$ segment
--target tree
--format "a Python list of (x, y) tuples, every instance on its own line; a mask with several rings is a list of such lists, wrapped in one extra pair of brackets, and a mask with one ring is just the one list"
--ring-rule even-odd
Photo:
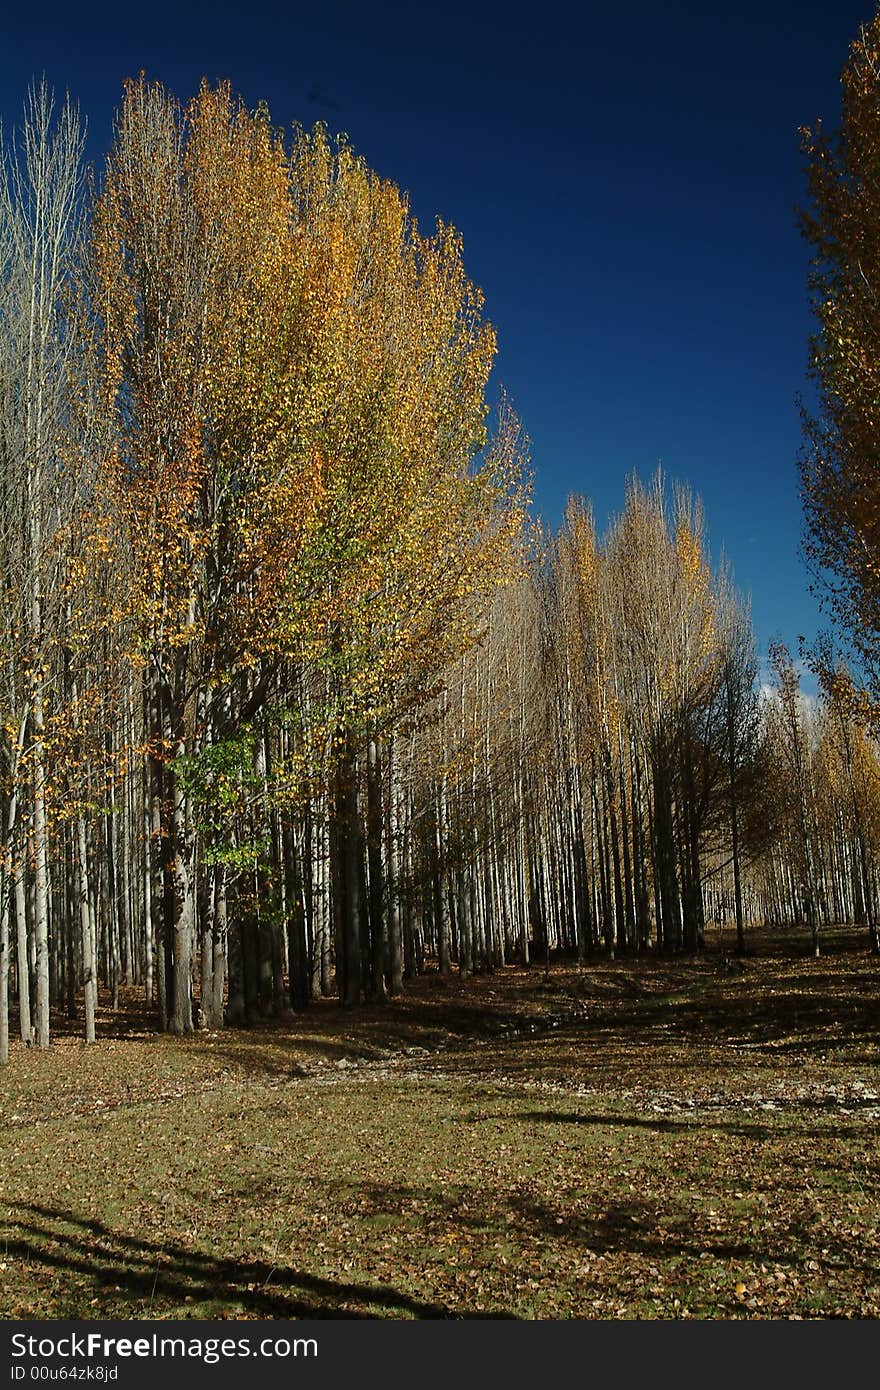
[(785, 645), (775, 641), (770, 648), (771, 664), (776, 677), (778, 694), (775, 709), (775, 726), (790, 780), (795, 823), (794, 845), (799, 878), (797, 889), (800, 909), (810, 928), (814, 956), (820, 956), (820, 887), (815, 829), (816, 815), (816, 791), (813, 770), (813, 737), (808, 708), (801, 694), (799, 673)]
[(716, 585), (721, 642), (721, 694), (730, 823), (731, 857), (734, 887), (734, 909), (738, 953), (745, 950), (742, 876), (741, 802), (743, 795), (743, 777), (755, 765), (760, 729), (760, 710), (756, 688), (757, 658), (749, 608), (735, 591), (729, 574), (723, 570)]
[[(850, 862), (852, 887), (852, 920), (865, 921), (869, 929), (873, 951), (880, 951), (880, 938), (875, 905), (868, 831), (870, 804), (880, 790), (875, 759), (872, 755), (870, 730), (874, 711), (856, 682), (829, 634), (823, 633), (807, 652), (807, 660), (818, 680), (824, 708), (824, 738), (827, 772), (824, 780), (831, 793), (832, 810), (842, 832), (850, 840), (849, 853), (844, 855)], [(845, 896), (839, 889), (839, 873), (834, 884), (840, 900)]]
[[(477, 639), (491, 595), (514, 565), (524, 509), (518, 426), (509, 411), (487, 445), (485, 388), (495, 336), (482, 318), (480, 293), (464, 275), (460, 239), (449, 226), (422, 237), (400, 192), (322, 129), (296, 132), (289, 148), (262, 111), (251, 115), (224, 85), (182, 106), (163, 88), (141, 80), (127, 85), (96, 216), (93, 243), (93, 309), (109, 438), (101, 472), (105, 550), (118, 592), (112, 622), (133, 666), (142, 674), (151, 825), (149, 902), (157, 941), (160, 1008), (166, 1027), (191, 1030), (191, 960), (200, 923), (203, 994), (218, 1003), (223, 982), (208, 978), (208, 926), (227, 917), (215, 888), (239, 893), (241, 978), (230, 992), (230, 1015), (276, 1008), (283, 968), (278, 910), (306, 915), (306, 874), (290, 857), (321, 773), (330, 839), (339, 987), (348, 1004), (360, 998), (364, 949), (370, 952), (372, 986), (381, 993), (383, 972), (382, 739), (442, 682), (444, 667)], [(308, 966), (300, 927), (289, 938), (298, 974)], [(367, 835), (360, 792), (367, 781)]]
[[(83, 128), (70, 100), (58, 112), (45, 81), (30, 91), (22, 129), (6, 153), (4, 177), (0, 182), (0, 539), (2, 706), (7, 793), (2, 829), (4, 901), (13, 885), (17, 896), (19, 991), (23, 1035), (29, 1031), (23, 989), (26, 957), (20, 946), (27, 930), (21, 882), (29, 862), (35, 870), (32, 927), (36, 980), (33, 1040), (42, 1048), (49, 1045), (50, 979), (48, 749), (47, 723), (51, 711), (53, 664), (59, 632), (64, 553), (57, 536), (65, 529), (76, 486), (65, 466), (71, 413), (70, 370), (74, 339), (70, 314), (70, 286), (81, 237)], [(2, 948), (1, 976), (9, 950)]]
[(818, 387), (819, 410), (815, 419), (805, 413), (806, 446), (800, 461), (807, 551), (834, 616), (863, 663), (875, 698), (880, 696), (880, 11), (853, 42), (843, 76), (843, 111), (839, 135), (831, 138), (820, 125), (802, 132), (812, 206), (801, 217), (802, 230), (814, 252), (809, 283), (819, 327), (811, 343), (811, 373)]
[(180, 765), (203, 745), (234, 734), (233, 721), (247, 724), (257, 709), (278, 657), (272, 648), (280, 607), (286, 607), (288, 573), (310, 514), (311, 461), (293, 438), (298, 422), (291, 403), (304, 372), (300, 340), (303, 268), (290, 213), (289, 183), (282, 142), (262, 115), (251, 116), (225, 86), (203, 90), (185, 109), (161, 86), (141, 80), (127, 84), (95, 222), (93, 241), (94, 297), (106, 415), (114, 428), (101, 475), (109, 561), (121, 591), (116, 618), (129, 632), (131, 661), (143, 672), (154, 870), (151, 898), (158, 944), (160, 1004), (166, 1026), (179, 1033), (192, 1030), (191, 965), (197, 905), (194, 832)]

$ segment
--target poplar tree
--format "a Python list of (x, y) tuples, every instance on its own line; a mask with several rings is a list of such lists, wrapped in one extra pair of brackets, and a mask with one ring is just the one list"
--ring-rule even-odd
[(811, 371), (819, 393), (819, 414), (805, 417), (806, 444), (801, 461), (802, 493), (806, 524), (806, 545), (833, 615), (865, 666), (875, 697), (880, 697), (880, 10), (854, 41), (842, 77), (843, 106), (839, 133), (830, 136), (821, 124), (802, 131), (811, 204), (801, 217), (802, 230), (813, 251), (809, 285), (818, 327), (811, 344)]
[(69, 99), (58, 109), (45, 81), (30, 91), (22, 127), (5, 153), (4, 179), (0, 180), (0, 329), (0, 585), (2, 589), (2, 692), (6, 794), (2, 817), (3, 903), (0, 913), (0, 977), (8, 961), (9, 892), (14, 894), (18, 941), (17, 964), (22, 1038), (30, 1042), (31, 1024), (28, 997), (27, 927), (23, 882), (29, 864), (34, 864), (32, 930), (36, 979), (33, 1041), (40, 1047), (49, 1046), (50, 1008), (49, 761), (48, 723), (52, 717), (54, 664), (62, 617), (59, 607), (65, 558), (57, 539), (67, 526), (77, 487), (68, 467), (71, 417), (71, 368), (75, 337), (71, 321), (71, 288), (82, 235), (83, 127)]

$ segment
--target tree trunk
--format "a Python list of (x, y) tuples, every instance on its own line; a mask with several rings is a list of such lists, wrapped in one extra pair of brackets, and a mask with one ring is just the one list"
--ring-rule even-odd
[(385, 913), (386, 889), (382, 850), (383, 815), (382, 772), (378, 746), (375, 738), (371, 738), (368, 745), (367, 758), (367, 845), (369, 876), (369, 896), (368, 907), (369, 931), (370, 994), (374, 1000), (385, 999), (385, 950), (386, 946)]
[(48, 865), (43, 734), (43, 703), (41, 682), (35, 689), (32, 702), (34, 730), (33, 840), (34, 852), (34, 916), (33, 927), (36, 962), (36, 1002), (34, 1024), (34, 1042), (38, 1048), (48, 1048), (50, 1038), (49, 939)]
[(399, 793), (393, 739), (389, 747), (388, 763), (389, 791), (388, 848), (388, 937), (389, 959), (389, 991), (392, 996), (399, 995), (403, 989), (404, 955), (401, 924), (400, 883), (401, 859), (399, 837)]
[(0, 1066), (8, 1065), (9, 1055), (9, 961), (10, 889), (11, 885), (9, 873), (4, 872), (0, 881)]
[(12, 867), (12, 874), (16, 921), (16, 973), (18, 993), (20, 1038), (29, 1047), (33, 1040), (30, 1001), (30, 967), (26, 897), (21, 850), (20, 845), (15, 849)]
[(339, 913), (337, 951), (341, 967), (340, 998), (344, 1007), (355, 1007), (360, 1003), (362, 978), (361, 934), (361, 889), (363, 866), (359, 818), (356, 757), (353, 742), (347, 731), (340, 731), (340, 751), (337, 760), (335, 794), (335, 851), (337, 860)]
[(85, 819), (79, 815), (76, 829), (77, 847), (78, 889), (84, 997), (85, 1042), (94, 1044), (96, 1035), (95, 1024), (97, 997), (97, 977), (95, 957), (95, 939), (89, 888), (87, 841)]

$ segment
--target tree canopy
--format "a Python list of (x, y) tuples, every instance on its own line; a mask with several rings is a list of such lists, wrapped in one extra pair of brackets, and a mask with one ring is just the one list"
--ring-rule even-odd
[(802, 132), (811, 203), (802, 216), (802, 229), (813, 250), (810, 286), (818, 327), (812, 342), (811, 369), (818, 391), (819, 409), (815, 417), (805, 413), (806, 444), (801, 464), (807, 550), (833, 614), (863, 664), (875, 696), (880, 696), (880, 405), (880, 11), (855, 39), (842, 77), (843, 107), (839, 131), (831, 135), (820, 125)]

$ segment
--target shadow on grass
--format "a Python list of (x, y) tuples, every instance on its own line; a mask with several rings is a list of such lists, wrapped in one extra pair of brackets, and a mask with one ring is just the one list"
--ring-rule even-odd
[(350, 1197), (350, 1215), (404, 1219), (415, 1204), (423, 1223), (436, 1224), (440, 1231), (454, 1230), (461, 1236), (467, 1234), (475, 1246), (501, 1238), (506, 1243), (519, 1238), (531, 1249), (537, 1240), (547, 1252), (567, 1247), (599, 1255), (644, 1256), (659, 1260), (699, 1259), (708, 1250), (718, 1259), (756, 1260), (778, 1257), (760, 1242), (698, 1231), (691, 1213), (683, 1207), (677, 1210), (635, 1197), (626, 1201), (603, 1201), (597, 1210), (574, 1211), (521, 1192), (508, 1194), (496, 1206), (489, 1197), (482, 1202), (469, 1190), (439, 1192), (424, 1188), (368, 1184), (349, 1190), (346, 1184), (335, 1183), (334, 1200), (344, 1203)]
[[(697, 1132), (717, 1132), (748, 1140), (770, 1140), (795, 1137), (805, 1139), (840, 1140), (864, 1138), (866, 1131), (863, 1127), (834, 1125), (833, 1129), (818, 1130), (791, 1123), (768, 1124), (757, 1121), (724, 1121), (703, 1115), (698, 1119), (692, 1114), (684, 1113), (680, 1117), (600, 1114), (548, 1110), (523, 1112), (503, 1117), (527, 1123), (570, 1124), (603, 1128), (642, 1129), (685, 1136)], [(827, 1112), (832, 1108), (819, 1101), (801, 1100), (785, 1103), (785, 1109), (795, 1105)], [(498, 1116), (481, 1114), (465, 1119), (466, 1123), (479, 1123), (485, 1119), (503, 1118), (499, 1112)]]
[[(333, 1202), (353, 1219), (393, 1219), (404, 1229), (406, 1221), (417, 1218), (421, 1242), (453, 1229), (462, 1239), (466, 1233), (475, 1248), (490, 1249), (492, 1241), (523, 1242), (523, 1250), (544, 1249), (552, 1258), (564, 1249), (599, 1257), (648, 1259), (680, 1273), (684, 1265), (695, 1265), (709, 1257), (717, 1261), (765, 1262), (797, 1269), (808, 1256), (821, 1258), (823, 1263), (877, 1278), (877, 1263), (863, 1250), (855, 1232), (848, 1241), (843, 1230), (838, 1243), (829, 1249), (817, 1249), (816, 1230), (800, 1216), (765, 1226), (736, 1224), (725, 1230), (714, 1227), (682, 1191), (680, 1201), (655, 1200), (633, 1196), (619, 1201), (603, 1195), (574, 1209), (569, 1204), (544, 1200), (526, 1190), (506, 1194), (501, 1200), (466, 1187), (457, 1190), (382, 1184), (354, 1184), (328, 1183)], [(778, 1182), (768, 1182), (767, 1191), (778, 1192)], [(595, 1266), (593, 1277), (601, 1280), (601, 1266)]]
[[(95, 1291), (107, 1290), (113, 1303), (122, 1295), (138, 1306), (132, 1315), (150, 1317), (154, 1305), (167, 1307), (168, 1301), (202, 1303), (266, 1317), (322, 1317), (367, 1318), (383, 1316), (418, 1319), (481, 1316), (450, 1311), (445, 1305), (422, 1301), (390, 1286), (333, 1280), (283, 1266), (271, 1266), (266, 1263), (217, 1260), (171, 1241), (158, 1242), (120, 1232), (96, 1219), (87, 1219), (71, 1211), (24, 1203), (9, 1203), (8, 1208), (18, 1216), (3, 1234), (5, 1255), (88, 1277)], [(512, 1317), (502, 1310), (492, 1312), (491, 1317)]]
[(301, 1074), (298, 1069), (350, 1064), (416, 1061), (429, 1055), (435, 1059), (466, 1054), (476, 1045), (532, 1042), (561, 1032), (559, 1019), (528, 1015), (512, 1009), (484, 1005), (477, 997), (471, 1006), (451, 1006), (443, 1002), (419, 1000), (414, 1007), (387, 1005), (377, 1009), (366, 1007), (357, 1014), (330, 1014), (326, 1006), (305, 1015), (288, 1015), (286, 1020), (262, 1021), (253, 1027), (230, 1029), (205, 1038), (196, 1033), (187, 1045), (190, 1051), (225, 1061), (248, 1074), (284, 1078)]

